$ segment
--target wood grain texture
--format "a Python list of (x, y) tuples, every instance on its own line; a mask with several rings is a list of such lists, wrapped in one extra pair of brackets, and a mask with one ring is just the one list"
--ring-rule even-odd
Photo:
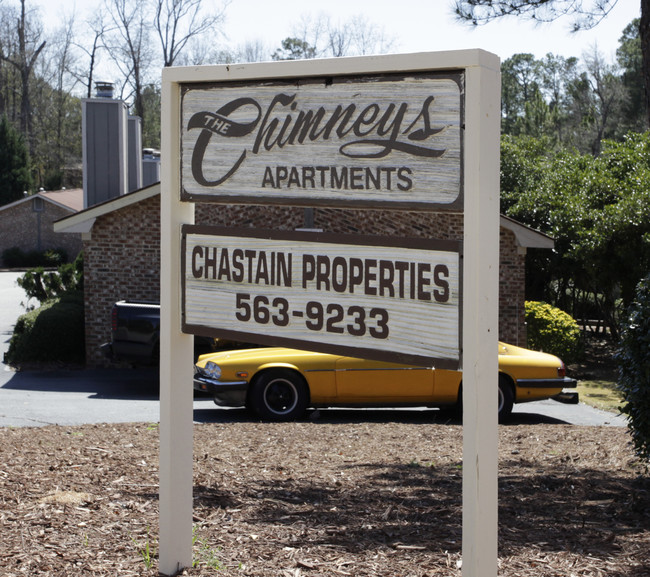
[(378, 76), (338, 79), (313, 79), (280, 83), (188, 85), (183, 90), (181, 147), (182, 169), (181, 193), (184, 200), (200, 201), (327, 205), (427, 207), (458, 208), (462, 192), (461, 179), (463, 91), (461, 74), (429, 74), (402, 76)]
[(431, 250), (400, 247), (300, 241), (280, 238), (255, 238), (186, 234), (185, 239), (183, 274), (184, 282), (184, 326), (186, 331), (201, 334), (239, 333), (248, 335), (252, 342), (283, 344), (287, 341), (337, 346), (343, 349), (374, 350), (379, 355), (401, 355), (459, 362), (460, 292), (460, 258), (457, 251)]

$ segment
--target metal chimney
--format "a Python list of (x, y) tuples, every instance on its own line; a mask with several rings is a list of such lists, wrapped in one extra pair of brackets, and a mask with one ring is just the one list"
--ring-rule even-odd
[(98, 98), (102, 98), (113, 99), (114, 87), (113, 83), (100, 81), (95, 82), (96, 96)]
[(84, 209), (128, 193), (128, 106), (120, 100), (116, 100), (106, 97), (87, 99), (82, 101), (83, 180), (84, 186)]
[(143, 186), (145, 187), (160, 182), (160, 152), (151, 148), (145, 148), (143, 151)]
[(137, 116), (128, 116), (128, 192), (132, 192), (139, 189), (143, 186), (142, 138), (141, 118)]

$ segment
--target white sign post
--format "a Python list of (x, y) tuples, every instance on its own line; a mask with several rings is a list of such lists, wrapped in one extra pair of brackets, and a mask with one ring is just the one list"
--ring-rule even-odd
[(468, 68), (466, 76), (466, 125), (468, 130), (465, 152), (464, 266), (463, 319), (463, 557), (462, 573), (464, 577), (497, 576), (498, 530), (498, 409), (498, 319), (499, 299), (498, 292), (499, 258), (500, 90), (500, 74), (498, 61), (493, 60), (485, 66)]
[[(463, 462), (463, 575), (496, 577), (497, 543), (497, 329), (498, 309), (500, 76), (498, 57), (479, 50), (452, 52), (190, 68), (167, 68), (163, 70), (161, 220), (161, 272), (160, 573), (171, 574), (192, 564), (192, 347), (194, 334), (262, 334), (269, 342), (304, 345), (315, 350), (335, 349), (336, 343), (363, 356), (398, 354), (402, 360), (463, 369), (464, 435)], [(210, 231), (194, 225), (194, 202), (270, 204), (464, 211), (463, 266), (458, 248), (444, 243), (420, 248), (384, 243), (380, 252), (348, 238), (301, 236), (289, 252), (283, 235), (267, 234), (263, 256), (258, 232)], [(409, 306), (419, 309), (444, 337), (418, 348), (409, 334)], [(230, 317), (206, 315), (214, 298), (230, 306)], [(233, 256), (246, 242), (248, 277), (233, 274), (242, 263)], [(315, 248), (322, 242), (328, 243), (327, 259)], [(459, 341), (461, 310), (463, 339)]]

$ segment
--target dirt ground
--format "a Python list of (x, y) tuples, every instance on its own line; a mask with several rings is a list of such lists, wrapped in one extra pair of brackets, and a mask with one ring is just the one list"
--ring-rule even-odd
[[(240, 415), (218, 423), (194, 425), (194, 566), (183, 571), (187, 576), (292, 577), (415, 577), (461, 577), (462, 491), (462, 428), (458, 422), (431, 418), (435, 412), (373, 411), (353, 418), (325, 414), (294, 423), (262, 423)], [(0, 577), (28, 576), (157, 576), (158, 568), (158, 425), (140, 424), (0, 429)], [(650, 474), (634, 457), (628, 431), (623, 428), (500, 424), (499, 507), (499, 576), (513, 577), (650, 577)], [(609, 346), (595, 343), (582, 362), (569, 368), (575, 377), (615, 379)]]
[[(334, 577), (339, 575), (420, 577), (461, 575), (462, 428), (457, 422), (433, 423), (423, 414), (401, 412), (377, 414), (356, 422), (324, 417), (294, 423), (266, 424), (244, 419), (195, 425), (194, 486), (194, 566), (182, 574), (196, 576)], [(158, 428), (150, 423), (90, 426), (0, 429), (0, 576), (158, 576)], [(559, 425), (500, 425), (499, 536), (499, 575), (510, 577), (650, 576), (650, 477), (634, 458), (626, 428)]]

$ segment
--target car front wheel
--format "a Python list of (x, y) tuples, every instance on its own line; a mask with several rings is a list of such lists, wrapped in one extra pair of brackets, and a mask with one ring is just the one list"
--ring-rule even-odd
[[(514, 393), (513, 388), (507, 377), (500, 375), (498, 383), (498, 421), (501, 423), (507, 421), (511, 415), (514, 403)], [(454, 407), (454, 412), (462, 419), (462, 383), (459, 388), (457, 404)]]
[(514, 403), (514, 395), (512, 387), (510, 383), (506, 377), (500, 375), (499, 378), (498, 389), (499, 387), (498, 396), (498, 418), (499, 422), (505, 422), (511, 415)]
[(276, 369), (262, 373), (255, 381), (250, 392), (249, 405), (261, 419), (276, 420), (293, 420), (303, 415), (307, 407), (309, 398), (307, 385), (299, 374), (287, 369)]

